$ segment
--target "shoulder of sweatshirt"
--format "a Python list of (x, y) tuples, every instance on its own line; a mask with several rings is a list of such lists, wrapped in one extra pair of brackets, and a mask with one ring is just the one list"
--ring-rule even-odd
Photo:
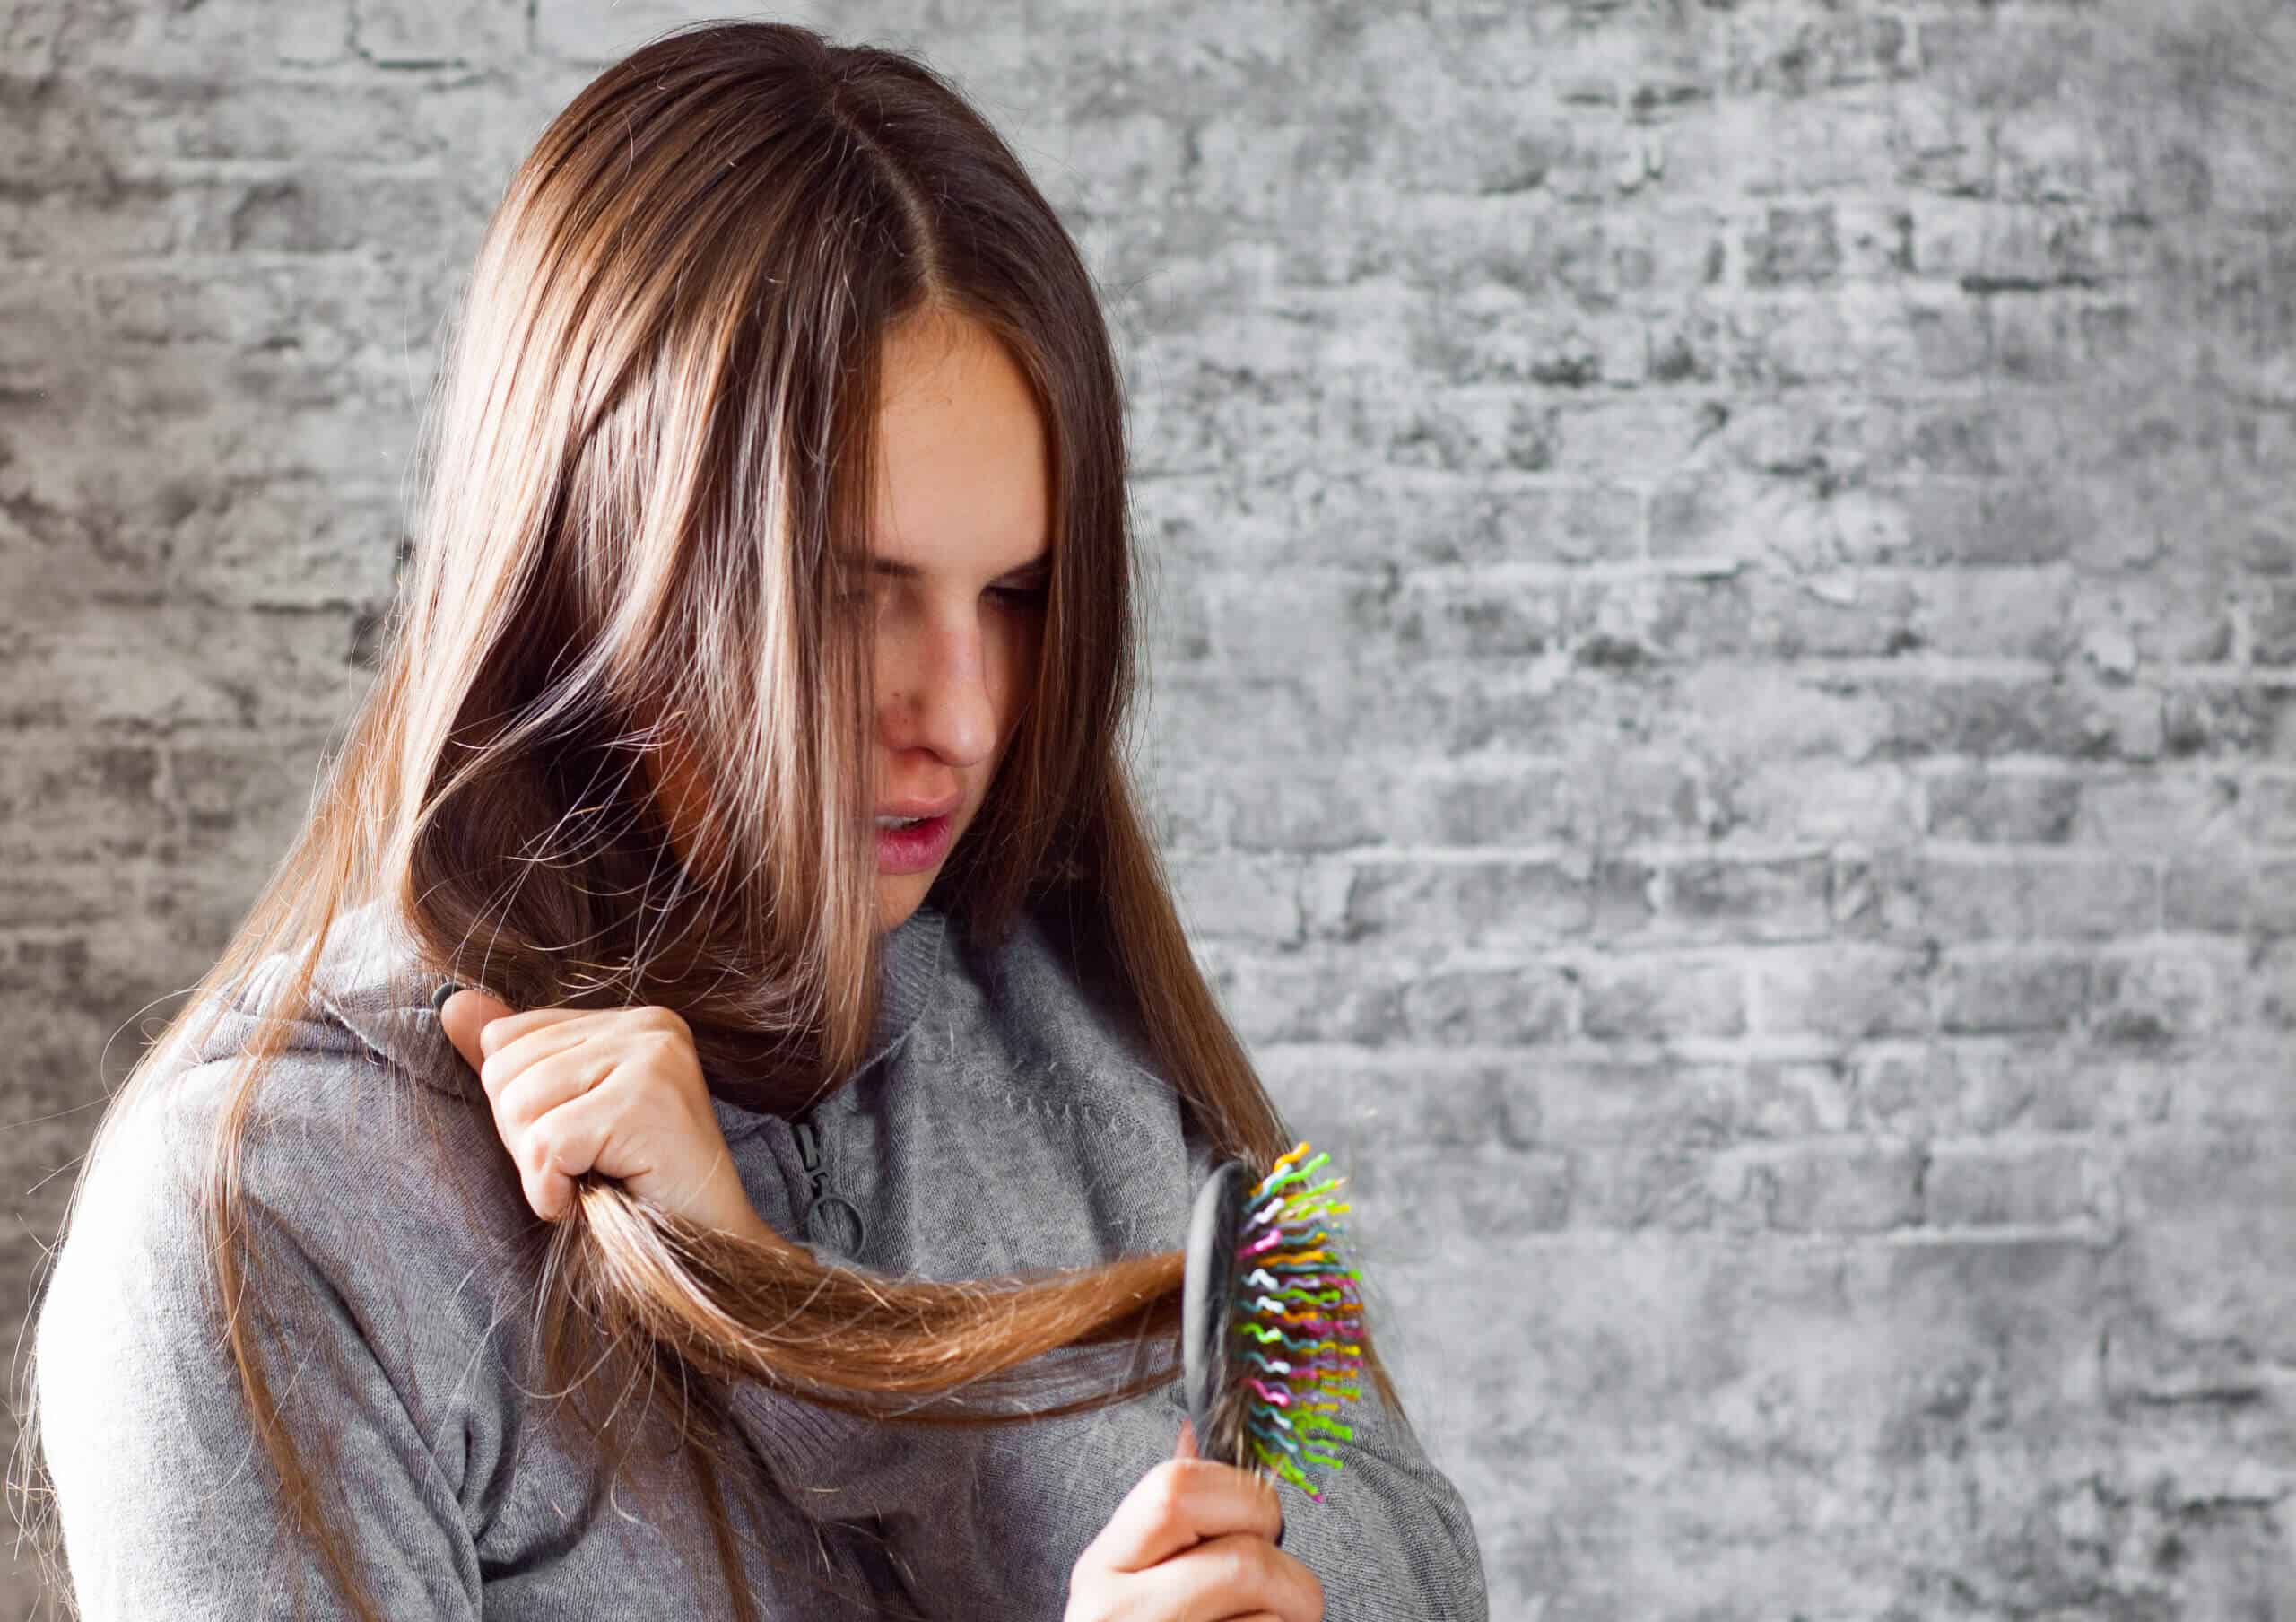
[(1176, 1190), (1180, 1214), (1172, 1243), (1185, 1243), (1187, 1208), (1221, 1156), (1200, 1120), (1156, 1057), (1140, 1009), (1118, 984), (1118, 969), (1109, 958), (1106, 942), (1066, 924), (1057, 912), (1048, 910), (1031, 914), (1004, 953), (1000, 994), (1020, 1029), (1030, 1029), (1029, 1010), (1048, 1005), (1061, 1007), (1065, 1014), (1036, 1027), (1061, 1066), (1091, 1077), (1091, 1090), (1121, 1119), (1143, 1124), (1160, 1147), (1178, 1142), (1184, 1156), (1185, 1173)]
[[(716, 1582), (664, 1540), (704, 1534), (697, 1503), (682, 1496), (655, 1517), (602, 1490), (607, 1464), (539, 1381), (534, 1311), (546, 1230), (528, 1210), (477, 1080), (437, 1028), (423, 985), (373, 914), (348, 914), (323, 947), (311, 1006), (293, 1021), (286, 1047), (257, 1081), (236, 1164), (260, 1269), (245, 1294), (273, 1393), (391, 1616), (476, 1616), (482, 1583), (490, 1614), (541, 1615), (585, 1603), (699, 1615)], [(96, 1618), (257, 1614), (251, 1595), (271, 1595), (285, 1523), (222, 1330), (214, 1255), (197, 1199), (270, 978), (294, 965), (267, 959), (196, 1046), (162, 1055), (107, 1114), (77, 1188), (34, 1329), (39, 1431), (84, 1615)], [(809, 1430), (790, 1423), (795, 1402), (761, 1391), (752, 1408), (783, 1453), (841, 1437), (823, 1419)], [(770, 1549), (813, 1552), (821, 1539), (781, 1522), (756, 1522), (744, 1537)], [(761, 1554), (745, 1570), (756, 1592), (780, 1592), (788, 1578)]]
[[(408, 950), (376, 903), (340, 914), (321, 948), (304, 1007), (291, 1013), (285, 1043), (256, 1080), (239, 1163), (242, 1186), (252, 1199), (296, 1231), (346, 1227), (353, 1216), (374, 1235), (422, 1241), (395, 1247), (394, 1264), (467, 1272), (512, 1265), (509, 1250), (539, 1238), (479, 1079), (445, 1036)], [(212, 1137), (236, 1095), (248, 1050), (274, 1008), (273, 995), (295, 965), (284, 952), (266, 958), (210, 1022), (205, 1009), (184, 1034), (198, 1036), (197, 1049), (157, 1067), (140, 1097), (125, 1102), (123, 1132), (141, 1138), (143, 1153), (162, 1155), (180, 1188), (204, 1171)]]
[(978, 944), (957, 930), (954, 964), (917, 1035), (943, 1060), (954, 1060), (976, 1086), (1005, 1092), (1017, 1101), (1082, 1108), (1120, 1133), (1144, 1131), (1169, 1144), (1196, 1130), (1183, 1097), (1162, 1070), (1141, 1016), (1108, 955), (1107, 946), (1047, 907), (1020, 914), (1010, 934), (999, 942)]
[(884, 1085), (907, 1096), (892, 1107), (918, 1116), (918, 1142), (932, 1142), (941, 1152), (913, 1157), (903, 1168), (922, 1199), (927, 1179), (1047, 1214), (976, 1265), (1067, 1266), (1184, 1243), (1194, 1168), (1208, 1150), (1192, 1111), (1157, 1056), (1131, 997), (1124, 990), (1101, 944), (1078, 935), (1050, 908), (1022, 913), (1004, 939), (982, 943), (952, 928), (953, 949), (924, 1013), (895, 1051)]
[[(354, 916), (325, 949), (312, 1011), (293, 1021), (288, 1043), (257, 1078), (231, 1161), (258, 1268), (247, 1295), (302, 1348), (354, 1335), (364, 1340), (414, 1423), (426, 1434), (456, 1437), (472, 1522), (485, 1522), (489, 1477), (511, 1441), (499, 1417), (513, 1407), (516, 1356), (481, 1356), (490, 1342), (521, 1331), (530, 1317), (532, 1255), (541, 1242), (479, 1087), (459, 1091), (442, 1068), (413, 1070), (378, 1051), (334, 1010), (339, 998), (362, 1009), (396, 1008), (388, 975), (366, 937), (370, 920)], [(245, 1044), (256, 1028), (254, 988), (288, 965), (271, 959), (216, 1017), (196, 1050), (160, 1055), (105, 1116), (77, 1188), (39, 1312), (36, 1350), (44, 1405), (52, 1391), (71, 1406), (75, 1379), (188, 1378), (222, 1328), (213, 1237), (201, 1218), (218, 1129), (238, 1094)]]

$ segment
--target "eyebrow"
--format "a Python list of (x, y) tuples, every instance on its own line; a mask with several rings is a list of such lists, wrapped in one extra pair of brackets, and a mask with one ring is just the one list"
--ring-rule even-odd
[[(920, 579), (924, 571), (914, 564), (897, 559), (872, 558), (871, 568), (874, 572), (900, 579)], [(1040, 553), (1033, 559), (997, 578), (1004, 580), (1034, 576), (1049, 572), (1049, 550)]]

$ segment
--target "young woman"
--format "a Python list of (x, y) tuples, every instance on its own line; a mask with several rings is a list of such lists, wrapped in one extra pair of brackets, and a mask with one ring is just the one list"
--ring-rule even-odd
[(301, 833), (226, 954), (111, 1103), (80, 1182), (37, 1326), (35, 1435), (55, 1490), (61, 1572), (87, 1618), (935, 1616), (1104, 1619), (1476, 1618), (1487, 1613), (1475, 1538), (1457, 1492), (1427, 1461), (1375, 1351), (1323, 1503), (1190, 1453), (1177, 1386), (1178, 1286), (1190, 1195), (1221, 1158), (1266, 1167), (1293, 1142), (1195, 965), (1122, 767), (1134, 614), (1119, 384), (1090, 275), (1011, 151), (949, 86), (909, 58), (766, 22), (697, 25), (651, 42), (578, 94), (517, 170), (483, 242), (424, 431), (422, 526), (378, 670)]

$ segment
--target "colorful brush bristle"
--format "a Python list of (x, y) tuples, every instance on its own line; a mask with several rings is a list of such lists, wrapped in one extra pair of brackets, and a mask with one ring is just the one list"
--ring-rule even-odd
[(1358, 1398), (1362, 1333), (1358, 1270), (1346, 1266), (1337, 1215), (1351, 1208), (1329, 1199), (1345, 1178), (1316, 1179), (1328, 1159), (1302, 1141), (1255, 1182), (1249, 1166), (1231, 1160), (1215, 1170), (1197, 1196), (1191, 1221), (1183, 1300), (1183, 1343), (1187, 1394), (1200, 1456), (1281, 1477), (1320, 1502), (1324, 1493), (1307, 1468), (1344, 1469), (1335, 1443), (1352, 1439), (1352, 1430), (1336, 1417), (1343, 1401)]

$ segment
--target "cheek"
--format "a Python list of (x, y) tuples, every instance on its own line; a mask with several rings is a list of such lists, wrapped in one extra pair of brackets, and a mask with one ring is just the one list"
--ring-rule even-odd
[(1041, 615), (1022, 616), (998, 641), (999, 647), (992, 683), (993, 700), (997, 709), (999, 736), (1010, 736), (1037, 685), (1043, 640)]

